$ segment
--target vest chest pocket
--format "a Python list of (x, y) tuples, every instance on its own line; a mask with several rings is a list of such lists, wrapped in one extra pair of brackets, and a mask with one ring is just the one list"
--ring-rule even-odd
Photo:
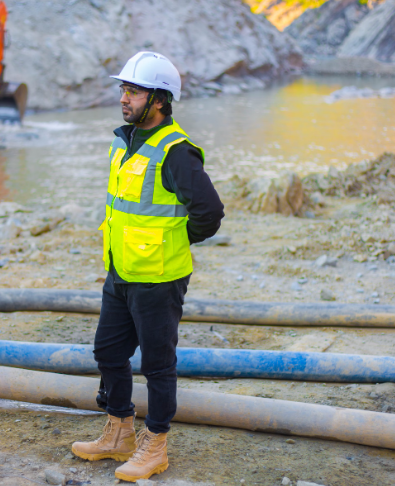
[(119, 175), (119, 181), (118, 196), (121, 197), (128, 196), (134, 198), (139, 199), (141, 195), (143, 183), (145, 176), (149, 160), (149, 158), (140, 155), (136, 155), (126, 161), (120, 170)]
[(124, 227), (123, 258), (123, 271), (129, 274), (140, 275), (162, 275), (164, 270), (163, 237), (163, 228), (157, 228)]

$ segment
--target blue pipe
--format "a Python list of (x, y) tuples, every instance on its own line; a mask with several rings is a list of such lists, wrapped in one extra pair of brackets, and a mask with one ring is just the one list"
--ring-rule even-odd
[[(371, 383), (386, 382), (395, 382), (395, 357), (363, 355), (352, 355), (328, 353), (309, 353), (281, 351), (187, 348), (177, 348), (178, 363), (177, 368), (179, 376), (231, 377), (278, 379), (310, 381)], [(75, 374), (97, 374), (98, 370), (92, 354), (93, 345), (39, 343), (8, 341), (0, 341), (0, 365), (38, 370)], [(133, 371), (140, 374), (141, 356), (139, 347), (131, 360)]]

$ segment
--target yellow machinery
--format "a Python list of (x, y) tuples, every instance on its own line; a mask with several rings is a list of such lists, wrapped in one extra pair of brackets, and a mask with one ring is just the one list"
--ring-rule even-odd
[(0, 123), (21, 123), (25, 111), (28, 93), (26, 84), (22, 83), (4, 82), (4, 73), (5, 69), (4, 60), (5, 36), (5, 26), (7, 18), (7, 11), (5, 3), (0, 0)]

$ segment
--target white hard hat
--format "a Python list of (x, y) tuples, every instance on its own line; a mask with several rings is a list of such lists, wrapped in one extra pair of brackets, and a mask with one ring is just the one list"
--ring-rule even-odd
[(181, 93), (181, 79), (178, 71), (168, 58), (158, 53), (147, 51), (141, 51), (129, 59), (118, 76), (109, 76), (115, 79), (147, 88), (160, 88), (171, 92), (175, 100), (179, 101)]

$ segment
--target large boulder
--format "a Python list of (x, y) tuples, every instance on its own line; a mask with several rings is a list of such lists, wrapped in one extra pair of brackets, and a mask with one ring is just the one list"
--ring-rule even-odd
[(255, 213), (262, 213), (267, 214), (280, 213), (286, 216), (293, 216), (300, 215), (304, 200), (304, 195), (302, 183), (300, 179), (295, 173), (288, 172), (281, 175), (278, 179), (262, 178), (254, 179), (247, 184), (245, 192), (247, 201), (249, 201), (248, 209)]
[[(49, 2), (8, 0), (7, 5), (10, 11), (8, 26), (12, 42), (6, 54), (7, 71), (5, 76), (9, 80), (27, 82), (30, 91), (28, 107), (42, 109), (65, 108), (79, 108), (113, 103), (119, 100), (118, 84), (109, 78), (109, 74), (118, 74), (127, 59), (140, 50), (157, 50), (170, 58), (182, 74), (184, 92), (194, 92), (194, 87), (213, 81), (219, 81), (224, 74), (270, 79), (299, 69), (302, 64), (301, 51), (289, 36), (281, 33), (261, 15), (254, 15), (241, 0), (202, 0), (191, 2), (180, 0), (72, 0), (65, 2)], [(212, 95), (216, 90), (216, 86), (209, 83), (207, 90)]]

